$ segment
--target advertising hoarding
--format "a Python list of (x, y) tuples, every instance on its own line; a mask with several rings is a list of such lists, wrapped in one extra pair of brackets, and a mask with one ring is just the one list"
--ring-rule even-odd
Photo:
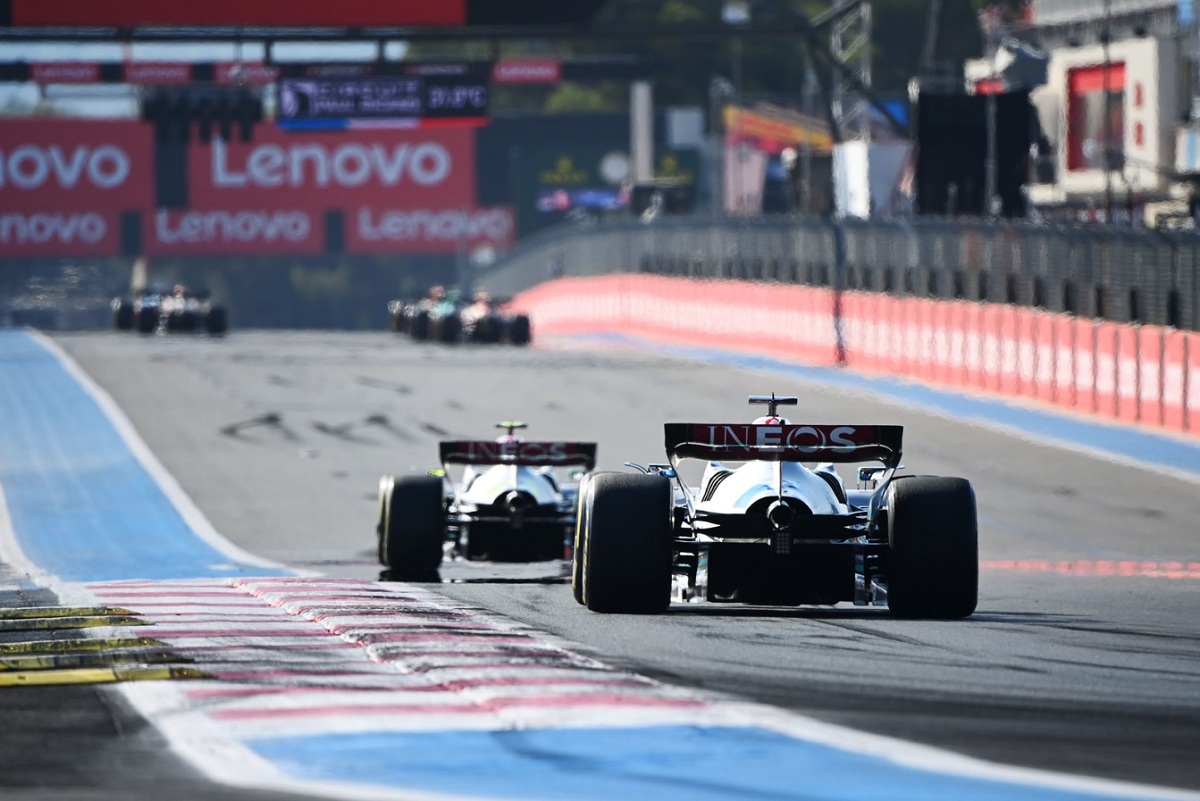
[(490, 65), (481, 63), (390, 63), (385, 65), (307, 65), (286, 69), (277, 84), (279, 100), (278, 122), (280, 127), (317, 129), (351, 127), (358, 123), (388, 123), (413, 127), (430, 124), (478, 126), (487, 123)]
[[(0, 258), (135, 255), (241, 255), (346, 253), (456, 253), (485, 244), (504, 250), (512, 244), (515, 228), (511, 208), (479, 206), (476, 199), (474, 135), (470, 129), (369, 129), (329, 132), (285, 132), (268, 123), (257, 125), (251, 142), (193, 139), (180, 154), (179, 170), (156, 177), (155, 166), (167, 171), (152, 125), (143, 122), (66, 119), (13, 119), (0, 121)], [(178, 176), (186, 206), (160, 209), (155, 193), (165, 179)]]
[(127, 209), (151, 204), (153, 179), (152, 128), (134, 122), (32, 118), (4, 119), (0, 124), (0, 210), (90, 211), (112, 208)]

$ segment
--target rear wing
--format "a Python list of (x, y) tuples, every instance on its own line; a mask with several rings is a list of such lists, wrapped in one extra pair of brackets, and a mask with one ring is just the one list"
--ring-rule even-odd
[(894, 425), (836, 425), (668, 423), (664, 425), (666, 452), (671, 459), (682, 458), (740, 461), (772, 461), (849, 463), (878, 460), (888, 467), (897, 467), (900, 460), (903, 427)]
[(597, 447), (596, 443), (533, 441), (502, 443), (491, 441), (447, 441), (439, 443), (440, 461), (445, 464), (491, 465), (506, 464), (528, 466), (557, 466), (580, 465), (591, 471), (595, 465)]

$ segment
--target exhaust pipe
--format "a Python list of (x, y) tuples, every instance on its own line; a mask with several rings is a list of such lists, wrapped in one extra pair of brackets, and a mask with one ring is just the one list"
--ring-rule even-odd
[(776, 530), (789, 530), (795, 518), (795, 511), (782, 500), (776, 500), (767, 508), (766, 515), (769, 521)]
[(529, 494), (514, 490), (506, 494), (505, 499), (506, 506), (510, 514), (515, 515), (523, 512), (530, 507), (535, 505), (535, 501)]

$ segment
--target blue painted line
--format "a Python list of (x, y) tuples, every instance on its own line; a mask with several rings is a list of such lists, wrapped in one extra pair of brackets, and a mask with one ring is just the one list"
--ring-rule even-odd
[(869, 376), (842, 369), (804, 365), (727, 350), (666, 345), (652, 340), (625, 335), (588, 335), (576, 338), (634, 346), (643, 350), (752, 369), (774, 371), (792, 375), (799, 379), (857, 392), (869, 392), (968, 422), (1008, 428), (1028, 438), (1053, 444), (1060, 443), (1185, 473), (1200, 478), (1200, 444), (1113, 423), (1094, 422), (1076, 417), (1009, 403), (1003, 400), (965, 394), (894, 378)]
[(17, 542), (27, 558), (46, 571), (68, 581), (100, 581), (133, 578), (164, 579), (287, 573), (257, 564), (240, 564), (198, 537), (122, 439), (91, 395), (86, 392), (52, 352), (25, 331), (0, 330), (0, 479)]
[(448, 794), (555, 801), (716, 801), (720, 799), (788, 799), (794, 801), (860, 801), (882, 797), (894, 801), (1012, 801), (1066, 801), (1102, 797), (1091, 793), (925, 771), (874, 757), (805, 741), (760, 728), (679, 726), (658, 727), (397, 733), (283, 737), (248, 741), (256, 753), (307, 780), (341, 780), (354, 775), (367, 782)]

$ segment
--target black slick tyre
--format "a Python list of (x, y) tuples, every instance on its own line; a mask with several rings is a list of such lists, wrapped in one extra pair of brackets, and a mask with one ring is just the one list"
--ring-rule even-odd
[(508, 336), (511, 344), (518, 346), (525, 346), (530, 344), (531, 340), (531, 326), (529, 317), (525, 315), (519, 315), (510, 320)]
[(154, 334), (158, 326), (159, 316), (157, 309), (152, 310), (143, 308), (137, 312), (136, 317), (137, 330), (143, 334)]
[(586, 508), (584, 530), (582, 577), (584, 603), (591, 611), (612, 613), (657, 614), (669, 607), (672, 575), (672, 491), (668, 478), (657, 475), (618, 473), (594, 473), (588, 483), (582, 502)]
[(588, 506), (584, 501), (589, 497), (587, 490), (591, 474), (585, 474), (579, 481), (576, 509), (576, 520), (572, 553), (572, 593), (576, 602), (582, 605), (585, 603), (583, 592), (583, 552), (586, 545), (586, 530), (588, 518)]
[(410, 320), (408, 330), (412, 339), (416, 341), (428, 341), (430, 334), (430, 328), (431, 322), (429, 313), (424, 310), (417, 310)]
[(441, 316), (438, 331), (437, 340), (443, 343), (450, 344), (459, 342), (462, 338), (463, 332), (463, 328), (461, 320), (457, 313), (455, 312)]
[(225, 334), (228, 329), (228, 316), (225, 308), (221, 306), (213, 306), (204, 318), (205, 328), (208, 334), (212, 336), (220, 336)]
[(115, 330), (128, 331), (132, 329), (134, 325), (134, 309), (131, 302), (124, 300), (113, 301), (114, 323)]
[(888, 606), (893, 615), (913, 618), (958, 619), (970, 616), (976, 608), (978, 596), (978, 541), (976, 503), (973, 489), (966, 479), (915, 475), (897, 480), (888, 487), (888, 521), (892, 563), (888, 586)]
[(392, 580), (435, 581), (442, 558), (445, 535), (443, 480), (436, 476), (405, 476), (386, 480), (381, 485), (381, 493), (386, 497), (381, 502), (382, 526), (381, 561), (388, 567)]

